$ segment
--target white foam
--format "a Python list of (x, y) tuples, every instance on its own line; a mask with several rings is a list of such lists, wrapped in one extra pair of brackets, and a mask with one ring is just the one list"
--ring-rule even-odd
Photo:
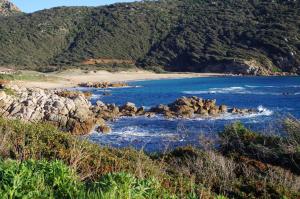
[(251, 91), (243, 89), (237, 88), (238, 87), (234, 88), (214, 89), (210, 89), (206, 91), (200, 90), (202, 91), (183, 91), (182, 93), (191, 95), (206, 94), (241, 94), (258, 95), (282, 95), (282, 93), (271, 92), (257, 91)]
[(103, 97), (103, 95), (101, 94), (93, 94), (91, 97), (91, 99), (99, 99)]
[[(167, 133), (154, 133), (141, 128), (137, 126), (128, 126), (116, 131), (111, 132), (113, 133), (108, 134), (108, 136), (115, 135), (126, 138), (127, 137), (173, 137), (177, 136), (175, 134)], [(95, 131), (94, 133), (96, 133)]]
[(226, 113), (221, 115), (217, 117), (198, 118), (192, 119), (193, 120), (234, 120), (241, 119), (254, 118), (262, 116), (271, 116), (273, 113), (273, 111), (266, 108), (261, 105), (257, 107), (257, 111), (259, 112), (247, 114), (238, 114)]
[(245, 85), (245, 87), (250, 88), (300, 88), (300, 85), (289, 85), (275, 86), (269, 86), (271, 85), (267, 86), (257, 86), (249, 85)]

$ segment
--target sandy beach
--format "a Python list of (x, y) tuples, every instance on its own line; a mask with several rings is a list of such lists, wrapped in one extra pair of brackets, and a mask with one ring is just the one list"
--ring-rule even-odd
[(106, 71), (99, 71), (95, 72), (93, 71), (87, 72), (79, 70), (68, 70), (63, 72), (55, 73), (50, 73), (45, 76), (54, 77), (50, 80), (44, 81), (17, 81), (14, 83), (27, 87), (34, 87), (51, 89), (56, 88), (68, 88), (77, 86), (79, 83), (90, 82), (101, 82), (105, 81), (110, 82), (125, 82), (143, 80), (170, 79), (183, 78), (208, 77), (215, 77), (224, 76), (224, 74), (214, 73), (165, 73), (159, 74), (147, 71), (139, 70), (134, 71), (130, 71), (114, 72), (114, 73)]

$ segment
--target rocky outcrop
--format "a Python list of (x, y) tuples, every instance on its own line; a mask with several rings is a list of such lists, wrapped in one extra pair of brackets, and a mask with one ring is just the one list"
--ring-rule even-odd
[(112, 88), (123, 87), (127, 87), (128, 85), (127, 83), (121, 82), (112, 83), (108, 82), (89, 82), (85, 83), (82, 83), (77, 86), (83, 87), (96, 88)]
[(124, 116), (128, 117), (139, 116), (153, 117), (158, 114), (166, 117), (167, 118), (186, 118), (209, 117), (216, 117), (222, 114), (230, 113), (233, 114), (239, 114), (243, 115), (250, 114), (256, 112), (255, 110), (247, 109), (243, 109), (233, 108), (229, 109), (226, 105), (217, 105), (216, 100), (204, 99), (196, 97), (192, 97), (188, 98), (187, 97), (183, 97), (178, 99), (169, 105), (165, 105), (161, 104), (148, 110), (146, 110), (142, 107), (138, 108), (135, 104), (129, 102), (124, 105), (119, 107), (114, 104), (106, 104), (98, 100), (96, 104), (92, 109), (97, 118), (101, 118), (105, 120), (109, 120), (112, 121), (120, 117)]
[(20, 13), (21, 12), (19, 8), (9, 1), (7, 0), (0, 0), (0, 17), (1, 15), (4, 16), (8, 16), (13, 15), (17, 13)]
[(234, 108), (230, 109), (225, 105), (218, 105), (216, 104), (216, 100), (204, 99), (196, 97), (192, 97), (188, 98), (187, 97), (183, 97), (178, 99), (174, 102), (168, 105), (162, 105), (162, 104), (156, 107), (151, 108), (148, 112), (159, 114), (161, 114), (168, 118), (183, 118), (206, 117), (215, 117), (220, 115), (221, 114), (229, 113), (236, 114), (249, 114), (254, 112), (254, 110), (246, 109), (242, 109)]
[(35, 88), (31, 89), (24, 88), (20, 88), (16, 86), (12, 86), (7, 89), (12, 90), (13, 94), (10, 92), (0, 91), (0, 115), (4, 117), (19, 119), (32, 122), (48, 122), (54, 124), (64, 131), (68, 131), (76, 135), (80, 135), (89, 133), (95, 125), (95, 119), (91, 110), (91, 104), (83, 94), (76, 96), (72, 99), (60, 96), (54, 91)]

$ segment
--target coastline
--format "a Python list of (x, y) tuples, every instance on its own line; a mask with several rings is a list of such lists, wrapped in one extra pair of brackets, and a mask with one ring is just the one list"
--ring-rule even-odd
[(217, 73), (162, 73), (160, 74), (148, 71), (141, 70), (129, 71), (114, 72), (102, 71), (104, 70), (94, 72), (94, 71), (85, 72), (81, 70), (67, 70), (65, 71), (46, 74), (42, 74), (51, 77), (56, 77), (49, 81), (32, 81), (28, 80), (24, 81), (14, 81), (15, 84), (20, 85), (24, 87), (31, 88), (41, 88), (46, 89), (65, 88), (69, 88), (76, 87), (78, 84), (86, 82), (121, 82), (144, 81), (149, 80), (170, 79), (191, 78), (212, 77), (216, 77), (231, 76), (227, 74)]

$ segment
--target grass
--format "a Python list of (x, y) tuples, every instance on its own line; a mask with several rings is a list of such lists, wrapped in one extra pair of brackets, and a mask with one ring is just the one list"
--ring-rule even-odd
[[(47, 190), (46, 194), (55, 196), (61, 194), (66, 194), (61, 198), (66, 198), (72, 195), (76, 198), (209, 198), (294, 198), (300, 197), (300, 178), (296, 171), (286, 169), (286, 165), (278, 167), (251, 156), (245, 151), (235, 151), (234, 155), (213, 149), (205, 151), (191, 147), (179, 148), (168, 153), (154, 156), (147, 155), (142, 152), (131, 149), (116, 149), (98, 146), (82, 139), (77, 138), (58, 130), (49, 124), (43, 123), (25, 123), (18, 120), (11, 120), (0, 118), (0, 155), (2, 159), (0, 166), (2, 172), (15, 171), (11, 176), (17, 176), (24, 171), (29, 178), (20, 180), (20, 187), (29, 185), (28, 189), (21, 188), (13, 189), (15, 179), (10, 177), (0, 186), (6, 186), (8, 191), (3, 190), (3, 194), (8, 194), (11, 190), (18, 190), (19, 197), (34, 193), (43, 195), (33, 188), (40, 179), (48, 179), (47, 174), (51, 175), (52, 167), (60, 167), (59, 172), (55, 172), (55, 178), (62, 180), (61, 189), (54, 188), (53, 181), (42, 181), (40, 190)], [(255, 133), (248, 130), (240, 124), (234, 124), (233, 126), (226, 128), (222, 135), (228, 134), (228, 138), (234, 143), (236, 136), (230, 137), (229, 135), (235, 135), (255, 144), (257, 139), (262, 139)], [(63, 187), (68, 183), (72, 183), (70, 190)], [(298, 131), (292, 122), (291, 130)], [(60, 179), (63, 174), (68, 179)], [(278, 138), (268, 139), (275, 142)], [(228, 151), (233, 152), (232, 148), (228, 147)], [(57, 194), (52, 191), (61, 191)], [(41, 177), (33, 179), (36, 175)], [(23, 193), (22, 190), (28, 191)]]
[(0, 80), (16, 81), (54, 81), (59, 79), (58, 77), (47, 75), (40, 73), (36, 72), (22, 71), (23, 72), (18, 72), (14, 74), (0, 74)]
[(10, 88), (5, 88), (2, 90), (6, 93), (5, 94), (12, 96), (15, 96), (16, 94), (14, 90)]

